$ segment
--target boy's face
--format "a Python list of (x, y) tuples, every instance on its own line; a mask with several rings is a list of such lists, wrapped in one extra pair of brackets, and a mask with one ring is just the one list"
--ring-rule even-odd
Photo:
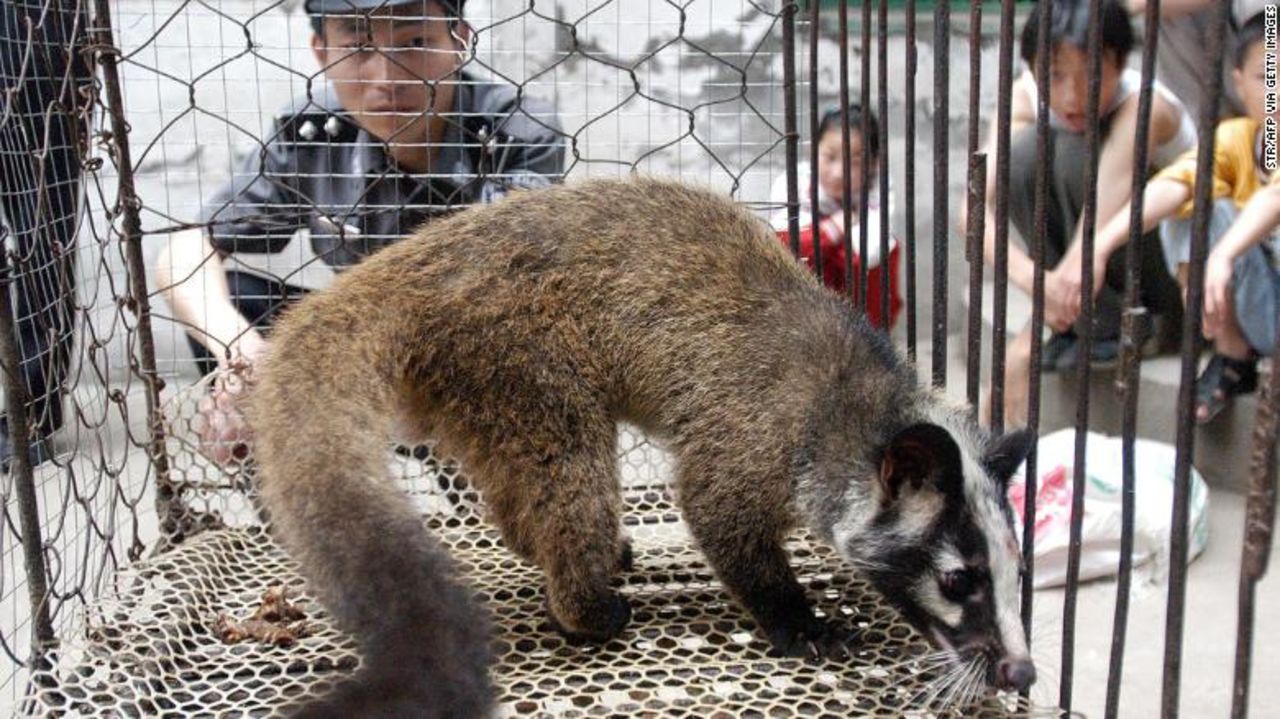
[[(1054, 48), (1050, 62), (1050, 105), (1068, 131), (1082, 133), (1086, 131), (1089, 78), (1087, 53), (1075, 45), (1064, 42)], [(1120, 74), (1123, 68), (1123, 61), (1114, 53), (1104, 50), (1102, 59), (1099, 113), (1104, 112), (1110, 105), (1115, 95)]]
[(381, 140), (400, 145), (422, 145), (429, 139), (429, 115), (452, 110), (455, 88), (453, 82), (441, 82), (458, 70), (469, 31), (466, 24), (447, 16), (442, 6), (431, 0), (389, 6), (366, 16), (324, 18), (323, 36), (313, 34), (312, 47), (325, 74), (332, 84), (338, 101), (356, 123)]
[[(1265, 102), (1267, 91), (1265, 76), (1265, 52), (1263, 43), (1258, 41), (1247, 48), (1242, 65), (1233, 71), (1235, 87), (1244, 107), (1246, 116), (1259, 122), (1263, 122), (1267, 115)], [(1272, 117), (1280, 122), (1280, 113), (1272, 113)]]

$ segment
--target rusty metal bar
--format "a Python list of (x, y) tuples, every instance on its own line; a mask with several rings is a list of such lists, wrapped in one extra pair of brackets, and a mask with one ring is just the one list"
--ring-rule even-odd
[(784, 118), (788, 229), (792, 253), (798, 257), (800, 252), (799, 200), (798, 175), (798, 142), (796, 92), (795, 39), (794, 17), (798, 7), (795, 2), (788, 2), (782, 9), (783, 61), (784, 83)]
[[(1169, 559), (1169, 587), (1166, 614), (1164, 670), (1161, 705), (1163, 718), (1176, 719), (1178, 712), (1187, 572), (1190, 470), (1194, 449), (1194, 402), (1196, 371), (1201, 345), (1201, 320), (1205, 263), (1208, 252), (1208, 233), (1211, 211), (1215, 141), (1215, 126), (1222, 90), (1222, 73), (1211, 73), (1199, 119), (1197, 163), (1189, 273), (1183, 329), (1181, 380), (1178, 401), (1177, 445)], [(1229, 24), (1232, 3), (1222, 2), (1211, 21), (1206, 59), (1212, 68), (1221, 66), (1224, 55), (1224, 33)]]
[(947, 339), (948, 201), (949, 69), (950, 0), (937, 0), (934, 11), (934, 90), (933, 241), (933, 302), (931, 322), (932, 366), (931, 385), (941, 388), (946, 387)]
[(112, 136), (111, 141), (118, 171), (117, 201), (114, 210), (120, 218), (119, 230), (124, 248), (130, 286), (127, 305), (138, 318), (137, 328), (141, 366), (131, 368), (143, 383), (146, 391), (147, 415), (150, 433), (147, 451), (155, 474), (157, 511), (163, 529), (173, 530), (178, 526), (175, 517), (180, 505), (176, 500), (174, 486), (170, 478), (160, 397), (163, 383), (157, 371), (150, 305), (146, 284), (146, 273), (141, 241), (140, 201), (134, 186), (133, 169), (128, 138), (129, 125), (125, 117), (124, 102), (110, 15), (110, 0), (95, 0), (95, 21), (97, 60), (102, 69), (103, 87), (106, 97), (106, 107), (111, 119)]
[[(968, 45), (969, 51), (969, 80), (968, 129), (968, 156), (971, 158), (981, 150), (981, 71), (981, 31), (983, 11), (983, 0), (970, 0)], [(966, 183), (972, 185), (972, 164), (970, 163), (970, 174)], [(970, 253), (973, 247), (966, 247), (966, 258), (972, 260)]]
[[(867, 305), (868, 283), (868, 272), (869, 224), (866, 220), (870, 186), (868, 179), (871, 175), (872, 168), (868, 151), (870, 130), (871, 84), (871, 47), (872, 7), (871, 0), (863, 0), (861, 21), (860, 90), (859, 103), (862, 109), (860, 133), (863, 149), (860, 160), (861, 183), (858, 210), (858, 229), (859, 227), (857, 298), (858, 307), (865, 310)], [(880, 124), (886, 123), (888, 118), (880, 117)], [(887, 148), (881, 148), (881, 153), (886, 152)], [(888, 198), (881, 198), (882, 202)]]
[[(1275, 528), (1277, 508), (1277, 446), (1280, 415), (1280, 372), (1273, 357), (1264, 381), (1260, 386), (1252, 452), (1250, 488), (1247, 500), (1238, 599), (1238, 620), (1231, 717), (1235, 719), (1246, 719), (1248, 712), (1250, 672), (1255, 616), (1255, 588), (1266, 572), (1270, 558), (1270, 549)], [(1275, 310), (1280, 314), (1280, 302)]]
[[(1079, 356), (1073, 470), (1073, 490), (1065, 600), (1064, 605), (1060, 693), (1059, 706), (1065, 711), (1071, 711), (1074, 656), (1075, 622), (1082, 547), (1082, 528), (1086, 482), (1086, 447), (1089, 412), (1089, 383), (1090, 363), (1093, 341), (1092, 330), (1078, 332)], [(1084, 173), (1084, 199), (1081, 224), (1082, 288), (1081, 326), (1091, 329), (1094, 311), (1091, 299), (1093, 295), (1092, 254), (1097, 221), (1097, 172), (1100, 149), (1100, 103), (1102, 60), (1101, 43), (1100, 0), (1091, 0), (1089, 10), (1090, 19), (1087, 44), (1088, 68), (1088, 96), (1086, 106), (1086, 157)]]
[[(1123, 403), (1122, 436), (1122, 501), (1120, 550), (1105, 712), (1107, 719), (1118, 717), (1132, 578), (1132, 557), (1136, 508), (1134, 443), (1136, 438), (1141, 364), (1140, 348), (1137, 333), (1137, 320), (1146, 314), (1140, 305), (1142, 222), (1147, 167), (1149, 158), (1150, 124), (1154, 92), (1154, 78), (1158, 33), (1149, 33), (1145, 40), (1142, 58), (1142, 76), (1135, 138), (1129, 235), (1125, 256), (1125, 310), (1122, 320), (1121, 362), (1117, 379)], [(1156, 27), (1159, 20), (1159, 0), (1151, 0), (1146, 7), (1146, 27)], [(1096, 276), (1094, 283), (1104, 279)]]
[[(820, 114), (818, 94), (818, 53), (821, 2), (810, 2), (809, 53), (810, 68), (809, 77), (810, 133), (811, 134), (809, 192), (811, 223), (811, 243), (813, 250), (813, 269), (820, 282), (825, 279), (821, 248), (819, 194), (819, 170)], [(793, 244), (798, 243), (798, 238), (793, 238)]]
[[(981, 152), (981, 54), (982, 0), (970, 0), (968, 49), (969, 53), (968, 153), (966, 183), (969, 199), (967, 218), (965, 256), (969, 266), (969, 305), (967, 335), (966, 380), (966, 398), (971, 408), (978, 408), (980, 398), (982, 311), (984, 302), (982, 288), (984, 274), (982, 244), (985, 231), (986, 193), (986, 155)], [(975, 176), (978, 171), (976, 160), (980, 155), (983, 160), (982, 183), (977, 186)], [(982, 218), (975, 218), (973, 213), (981, 211)], [(975, 242), (974, 231), (979, 233)]]
[[(890, 203), (888, 199), (888, 0), (881, 0), (877, 22), (877, 54), (876, 67), (879, 116), (878, 131), (879, 159), (879, 196), (881, 200), (881, 210), (879, 214), (879, 246), (881, 250), (879, 299), (881, 299), (881, 319), (885, 334), (890, 330), (890, 312), (888, 286), (888, 276), (890, 272), (888, 265), (888, 221), (890, 217)], [(863, 138), (863, 147), (867, 146), (867, 139)], [(868, 214), (864, 208), (863, 214)], [(862, 264), (869, 265), (869, 261)]]
[(917, 51), (916, 0), (907, 0), (905, 9), (906, 17), (906, 59), (904, 128), (905, 134), (905, 155), (904, 160), (905, 182), (905, 220), (904, 235), (906, 311), (907, 354), (909, 362), (914, 365), (917, 361), (917, 317), (915, 193), (915, 149), (916, 129), (915, 125), (916, 79), (918, 55)]
[(982, 291), (984, 268), (982, 246), (986, 225), (987, 154), (977, 151), (969, 156), (968, 171), (968, 200), (966, 253), (969, 265), (969, 301), (967, 338), (968, 354), (966, 368), (966, 397), (972, 412), (976, 414), (979, 404), (982, 342)]
[(995, 253), (993, 271), (992, 361), (991, 428), (996, 433), (1002, 432), (1004, 424), (1004, 397), (1008, 276), (1008, 256), (1011, 126), (1014, 30), (1015, 9), (1014, 0), (1002, 0), (998, 59), (997, 128), (995, 192)]
[[(1050, 137), (1050, 83), (1043, 80), (1050, 75), (1050, 46), (1048, 41), (1051, 25), (1053, 0), (1039, 0), (1037, 7), (1037, 46), (1035, 51), (1037, 87), (1037, 171), (1035, 184), (1034, 211), (1035, 233), (1029, 241), (1033, 272), (1030, 360), (1028, 392), (1027, 426), (1038, 433), (1040, 421), (1040, 402), (1042, 347), (1040, 340), (1044, 327), (1045, 262), (1044, 239), (1048, 230), (1048, 204), (1049, 183), (1054, 165)], [(1024, 569), (1022, 581), (1022, 615), (1024, 632), (1030, 647), (1034, 604), (1034, 587), (1035, 567), (1034, 558), (1036, 509), (1038, 494), (1038, 449), (1033, 445), (1025, 464), (1026, 484), (1022, 546)], [(1030, 693), (1023, 691), (1024, 699)]]
[(839, 93), (842, 146), (845, 150), (842, 154), (842, 177), (846, 179), (843, 185), (841, 198), (843, 226), (842, 241), (845, 260), (844, 270), (847, 291), (853, 293), (856, 299), (852, 244), (852, 188), (847, 180), (851, 174), (851, 161), (849, 157), (848, 149), (851, 145), (851, 133), (849, 125), (849, 69), (848, 65), (849, 47), (847, 2), (840, 2), (838, 13), (840, 59), (839, 64)]

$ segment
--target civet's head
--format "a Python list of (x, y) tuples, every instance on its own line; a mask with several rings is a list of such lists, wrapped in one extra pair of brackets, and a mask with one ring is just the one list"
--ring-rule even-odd
[(914, 424), (897, 432), (881, 449), (859, 500), (845, 505), (845, 514), (833, 523), (831, 535), (839, 551), (862, 569), (905, 618), (936, 645), (985, 675), (987, 683), (999, 689), (1022, 690), (1034, 683), (1036, 672), (1027, 648), (1019, 611), (1019, 577), (1022, 564), (1006, 490), (1009, 479), (1025, 458), (1035, 440), (1032, 432), (1016, 431), (994, 439), (958, 413), (940, 413), (930, 421)]

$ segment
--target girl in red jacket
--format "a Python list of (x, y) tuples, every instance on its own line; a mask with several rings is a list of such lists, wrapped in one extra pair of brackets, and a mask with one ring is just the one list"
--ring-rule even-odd
[[(898, 275), (900, 249), (896, 239), (890, 235), (888, 260), (882, 263), (879, 232), (881, 211), (891, 212), (891, 201), (882, 204), (876, 175), (880, 148), (878, 122), (874, 113), (855, 103), (850, 106), (847, 114), (850, 131), (848, 154), (850, 163), (849, 192), (853, 204), (850, 253), (853, 271), (851, 278), (846, 277), (846, 257), (843, 201), (845, 181), (842, 168), (844, 152), (840, 107), (827, 110), (820, 120), (818, 138), (818, 233), (824, 285), (852, 299), (857, 297), (862, 260), (859, 256), (859, 222), (868, 221), (866, 311), (873, 325), (886, 329), (892, 327), (902, 307)], [(808, 162), (798, 167), (800, 182), (800, 257), (810, 266), (814, 265), (813, 216), (809, 184), (811, 172)], [(771, 222), (784, 244), (790, 245), (787, 221), (785, 176), (774, 183), (772, 199), (783, 206), (772, 215)], [(881, 307), (881, 284), (888, 279), (890, 303), (886, 324)], [(867, 153), (870, 170), (869, 177), (862, 177), (862, 154)], [(866, 211), (859, 206), (864, 182), (868, 189)], [(868, 135), (861, 134), (864, 115), (868, 125)]]

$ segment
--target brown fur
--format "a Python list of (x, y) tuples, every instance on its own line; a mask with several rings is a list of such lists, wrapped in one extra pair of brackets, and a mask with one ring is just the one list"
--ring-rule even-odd
[[(380, 252), (297, 306), (277, 327), (250, 404), (264, 499), (280, 535), (341, 624), (363, 640), (373, 690), (328, 706), (397, 715), (476, 716), (488, 705), (483, 621), (447, 576), (445, 561), (404, 499), (386, 479), (385, 450), (395, 417), (407, 417), (465, 462), (508, 546), (544, 569), (552, 617), (566, 633), (599, 641), (622, 632), (630, 612), (609, 583), (622, 558), (615, 422), (625, 418), (666, 439), (677, 460), (676, 487), (684, 516), (707, 559), (776, 645), (794, 651), (824, 638), (780, 545), (798, 510), (826, 536), (851, 477), (875, 477), (873, 454), (896, 430), (923, 419), (913, 375), (845, 300), (827, 292), (790, 256), (762, 222), (724, 197), (666, 181), (592, 182), (529, 192), (430, 224), (412, 238)], [(385, 694), (401, 680), (421, 685), (399, 700)]]

